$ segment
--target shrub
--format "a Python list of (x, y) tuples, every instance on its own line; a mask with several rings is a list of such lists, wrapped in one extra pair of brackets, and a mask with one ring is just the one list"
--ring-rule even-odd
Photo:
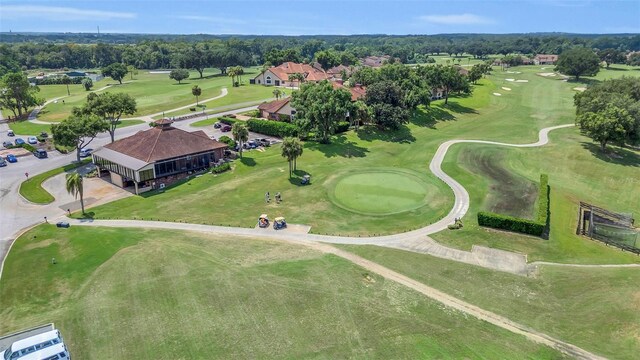
[(237, 122), (240, 121), (226, 116), (224, 116), (219, 118), (219, 122), (224, 123), (222, 124), (232, 125)]
[(532, 220), (524, 219), (503, 215), (487, 212), (478, 212), (477, 217), (479, 225), (484, 226), (512, 231), (527, 234), (538, 236), (542, 235), (545, 229), (545, 225)]
[(294, 137), (298, 136), (298, 127), (292, 124), (281, 122), (257, 119), (251, 119), (246, 122), (250, 131), (270, 136), (283, 137)]
[(230, 163), (223, 163), (222, 165), (215, 167), (211, 168), (211, 173), (219, 174), (220, 173), (227, 171), (231, 169)]
[[(35, 79), (34, 82), (37, 85), (60, 85), (64, 84), (63, 79), (62, 77), (48, 77), (50, 78), (39, 79)], [(70, 77), (70, 84), (81, 84), (84, 78), (86, 77)]]
[(37, 149), (31, 145), (27, 143), (24, 144), (22, 144), (21, 147), (30, 152), (33, 152)]
[(349, 126), (350, 126), (349, 122), (344, 121), (340, 121), (336, 126), (335, 131), (336, 134), (345, 132), (349, 130)]
[(260, 116), (260, 111), (256, 109), (248, 111), (247, 111), (241, 114), (254, 118), (256, 118)]
[(550, 188), (548, 184), (548, 174), (540, 174), (540, 184), (538, 202), (537, 222), (547, 225), (548, 221), (549, 214)]
[(190, 107), (189, 110), (192, 111), (196, 111), (196, 107)]
[(224, 135), (217, 140), (220, 142), (224, 143), (228, 145), (230, 149), (235, 149), (236, 145), (236, 141), (228, 136)]

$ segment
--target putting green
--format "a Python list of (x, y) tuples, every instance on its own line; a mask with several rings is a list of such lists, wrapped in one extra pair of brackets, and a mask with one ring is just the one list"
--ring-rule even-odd
[(437, 187), (429, 183), (420, 176), (412, 171), (400, 169), (390, 169), (382, 168), (351, 171), (338, 177), (329, 184), (329, 197), (338, 207), (357, 213), (367, 215), (389, 215), (413, 210), (426, 205), (431, 195), (439, 193)]

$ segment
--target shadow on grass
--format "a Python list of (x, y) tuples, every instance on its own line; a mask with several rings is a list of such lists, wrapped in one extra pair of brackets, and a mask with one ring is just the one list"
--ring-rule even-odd
[(416, 139), (412, 134), (410, 130), (407, 126), (403, 125), (397, 130), (381, 129), (374, 126), (369, 126), (361, 127), (357, 134), (361, 140), (370, 141), (379, 140), (388, 142), (403, 143), (413, 143)]
[(581, 144), (584, 149), (588, 150), (597, 158), (606, 162), (618, 165), (637, 167), (640, 167), (640, 154), (631, 150), (618, 147), (608, 146), (606, 152), (602, 151), (599, 145), (587, 142), (582, 142)]
[(575, 85), (581, 85), (592, 86), (601, 83), (601, 80), (593, 79), (589, 79), (583, 78), (576, 80), (575, 77), (572, 77), (567, 80), (567, 83)]
[(430, 106), (432, 107), (427, 107), (414, 112), (414, 113), (410, 119), (410, 122), (415, 125), (425, 127), (434, 128), (438, 121), (449, 121), (457, 119), (452, 114), (447, 111), (443, 110), (440, 106)]
[(305, 175), (310, 175), (309, 173), (303, 170), (298, 169), (293, 171), (293, 176), (289, 178), (289, 182), (293, 185), (300, 186), (306, 186), (301, 183), (302, 179)]
[(453, 101), (451, 101), (451, 97), (449, 101), (446, 105), (443, 103), (436, 105), (442, 109), (447, 109), (455, 113), (462, 114), (478, 114), (477, 110), (476, 110), (472, 108), (461, 105), (457, 102)]
[(342, 134), (332, 138), (332, 142), (329, 144), (322, 144), (318, 142), (314, 142), (310, 141), (305, 143), (305, 148), (312, 150), (316, 150), (323, 153), (327, 158), (336, 157), (365, 157), (369, 151), (367, 148), (359, 146), (354, 142), (349, 140)]
[(182, 83), (174, 83), (171, 85), (176, 86), (190, 85), (190, 83), (189, 82), (186, 82)]
[(240, 160), (241, 163), (247, 166), (252, 167), (256, 165), (257, 164), (254, 158), (250, 157), (247, 157), (247, 156), (243, 154), (243, 156)]

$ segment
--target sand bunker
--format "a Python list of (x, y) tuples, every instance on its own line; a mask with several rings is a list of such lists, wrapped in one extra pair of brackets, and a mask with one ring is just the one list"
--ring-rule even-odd
[(507, 91), (511, 91), (511, 88), (506, 87), (502, 87), (502, 89)]
[(538, 75), (545, 77), (552, 77), (557, 75), (554, 73), (550, 73), (546, 72), (548, 73), (538, 73)]
[(160, 71), (149, 71), (149, 74), (168, 74), (172, 72), (169, 70), (166, 71), (162, 70)]
[(493, 93), (493, 95), (497, 96), (501, 96), (503, 94), (497, 93)]
[(522, 72), (516, 71), (506, 71), (506, 73), (515, 74), (519, 74)]
[(521, 83), (526, 83), (530, 81), (526, 80), (516, 80), (516, 82)]
[(506, 78), (508, 79), (504, 79), (507, 81), (514, 82), (515, 80), (516, 79)]
[(581, 92), (586, 90), (588, 88), (584, 87), (574, 87), (573, 90), (580, 91), (581, 91)]

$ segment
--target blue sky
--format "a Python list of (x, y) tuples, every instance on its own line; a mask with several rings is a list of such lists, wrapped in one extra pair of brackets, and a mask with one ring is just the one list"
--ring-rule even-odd
[(0, 0), (0, 31), (71, 32), (95, 32), (98, 25), (102, 32), (132, 33), (215, 34), (299, 35), (308, 34), (427, 34), (450, 33), (512, 33), (535, 32), (610, 33), (630, 32), (640, 34), (640, 0), (595, 1), (581, 0), (512, 0), (468, 1), (456, 0), (424, 1), (388, 0), (384, 1), (368, 0), (317, 1), (309, 0), (272, 0), (254, 1), (232, 0), (102, 0), (96, 1)]

